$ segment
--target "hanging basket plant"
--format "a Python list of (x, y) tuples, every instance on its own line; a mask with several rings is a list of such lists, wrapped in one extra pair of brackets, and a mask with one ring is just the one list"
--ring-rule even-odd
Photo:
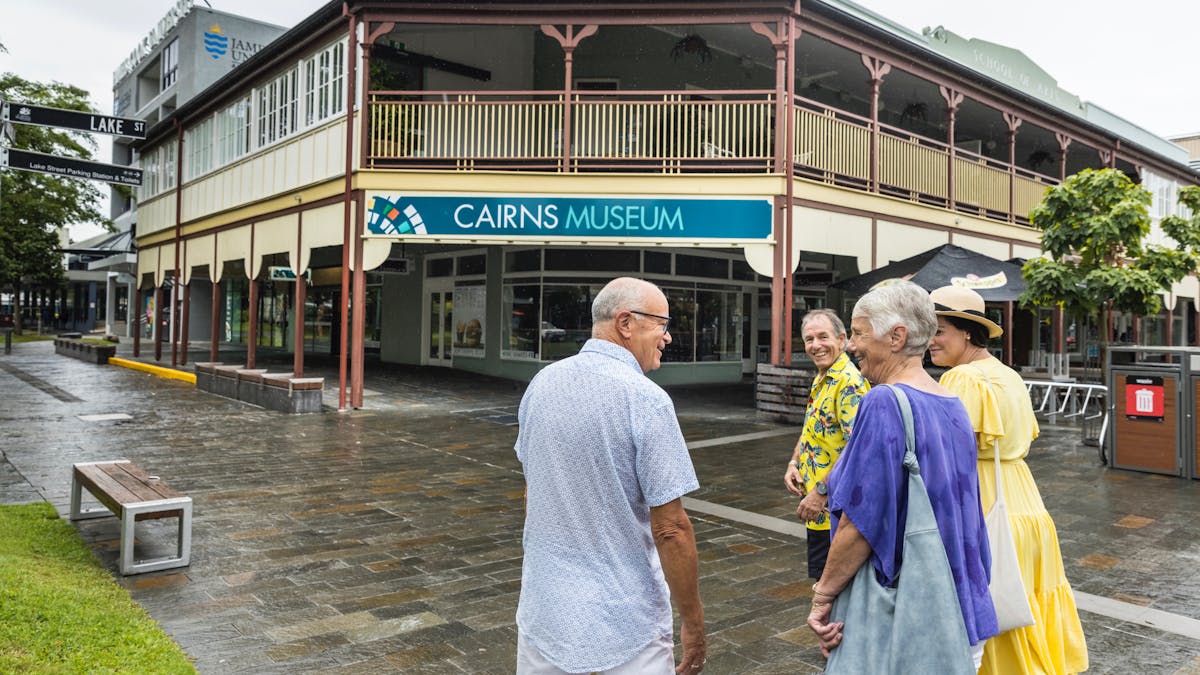
[(683, 36), (673, 47), (671, 51), (671, 55), (673, 62), (677, 62), (682, 57), (686, 55), (695, 57), (702, 63), (710, 63), (713, 57), (712, 51), (704, 38), (697, 34), (690, 33)]

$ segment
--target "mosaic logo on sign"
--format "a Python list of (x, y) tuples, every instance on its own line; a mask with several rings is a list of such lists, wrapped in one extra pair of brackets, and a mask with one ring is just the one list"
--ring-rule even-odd
[(371, 201), (368, 214), (367, 227), (374, 234), (427, 234), (423, 219), (414, 205), (409, 204), (402, 207), (398, 199), (394, 201), (376, 195)]
[(223, 34), (221, 27), (215, 23), (209, 30), (204, 32), (204, 37), (203, 41), (205, 50), (215, 60), (226, 54), (228, 50), (229, 38)]
[(770, 200), (761, 198), (674, 198), (463, 195), (459, 196), (405, 195), (387, 193), (371, 195), (368, 223), (370, 233), (376, 235), (395, 235), (534, 237), (603, 237), (744, 240), (763, 240), (770, 237), (772, 229), (772, 206)]

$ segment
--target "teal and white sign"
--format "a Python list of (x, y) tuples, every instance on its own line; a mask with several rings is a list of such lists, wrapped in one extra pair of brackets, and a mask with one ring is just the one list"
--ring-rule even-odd
[(641, 239), (762, 241), (770, 238), (772, 229), (772, 201), (766, 198), (686, 198), (495, 196), (438, 196), (373, 193), (368, 197), (366, 226), (371, 236), (437, 238), (451, 236), (509, 239), (527, 237), (540, 239), (594, 237)]

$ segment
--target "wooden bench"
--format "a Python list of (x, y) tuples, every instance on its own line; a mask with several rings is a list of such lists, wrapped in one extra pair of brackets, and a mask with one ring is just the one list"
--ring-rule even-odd
[[(156, 476), (152, 476), (127, 460), (74, 464), (72, 474), (70, 520), (77, 520), (115, 515), (121, 520), (119, 571), (123, 576), (189, 565), (190, 561), (192, 502), (191, 498), (171, 489)], [(137, 520), (179, 518), (176, 555), (134, 562), (135, 527)], [(105, 507), (81, 510), (81, 490), (84, 486)]]

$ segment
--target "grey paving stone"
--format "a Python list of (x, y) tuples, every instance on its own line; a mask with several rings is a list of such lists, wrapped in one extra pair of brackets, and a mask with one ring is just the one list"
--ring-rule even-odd
[[(129, 457), (195, 499), (192, 566), (122, 580), (123, 585), (186, 650), (203, 673), (511, 673), (515, 662), (515, 611), (520, 586), (523, 479), (512, 449), (516, 428), (507, 424), (524, 387), (453, 371), (369, 364), (366, 409), (356, 412), (287, 416), (204, 394), (185, 384), (55, 356), (47, 345), (30, 342), (2, 359), (80, 401), (66, 403), (0, 368), (0, 387), (7, 395), (0, 417), (5, 436), (0, 462), (0, 503), (45, 499), (66, 513), (71, 462)], [(1190, 481), (1103, 468), (1094, 448), (1080, 444), (1078, 427), (1047, 423), (1028, 460), (1057, 527), (1069, 578), (1077, 590), (1200, 619), (1200, 518), (1200, 490)], [(824, 663), (805, 624), (809, 598), (803, 541), (712, 516), (693, 514), (701, 561), (701, 585), (710, 636), (709, 673), (818, 673)], [(782, 488), (782, 468), (796, 439), (791, 433), (698, 447), (692, 452), (702, 487), (692, 497), (775, 518), (794, 519), (795, 499)], [(1200, 640), (1084, 612), (1093, 672), (1200, 673)], [(782, 428), (756, 418), (748, 385), (671, 388), (683, 431), (691, 442)], [(77, 527), (104, 565), (115, 571), (117, 529), (113, 519), (82, 522)], [(127, 422), (82, 422), (80, 414), (129, 413)], [(153, 530), (138, 528), (145, 546), (161, 545)], [(336, 374), (336, 364), (317, 361), (311, 371)], [(266, 353), (261, 359), (290, 363), (290, 356)]]

